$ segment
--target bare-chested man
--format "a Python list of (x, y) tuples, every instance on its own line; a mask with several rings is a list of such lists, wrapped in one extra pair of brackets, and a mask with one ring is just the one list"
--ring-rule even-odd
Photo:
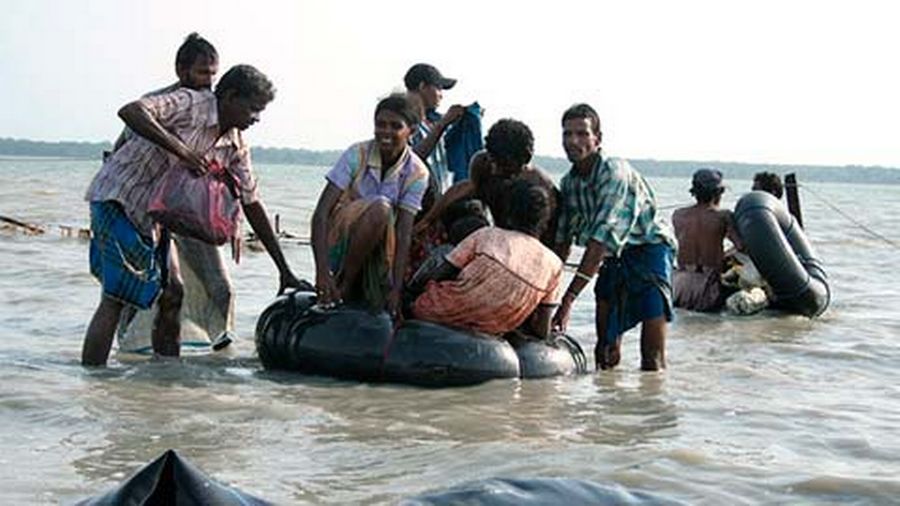
[(722, 308), (725, 299), (720, 281), (724, 257), (723, 240), (726, 236), (740, 249), (741, 245), (730, 211), (718, 209), (724, 189), (721, 172), (711, 169), (700, 169), (694, 173), (690, 192), (697, 201), (696, 205), (678, 209), (673, 213), (672, 222), (678, 243), (677, 266), (673, 276), (674, 306), (697, 311), (717, 311)]

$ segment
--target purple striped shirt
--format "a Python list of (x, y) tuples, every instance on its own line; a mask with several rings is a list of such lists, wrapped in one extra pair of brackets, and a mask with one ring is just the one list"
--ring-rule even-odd
[[(216, 96), (209, 90), (197, 91), (185, 88), (181, 88), (173, 92), (156, 96), (143, 97), (140, 101), (164, 128), (178, 137), (190, 148), (201, 154), (208, 160), (215, 160), (235, 174), (240, 182), (241, 199), (244, 204), (256, 202), (259, 198), (256, 180), (252, 170), (249, 147), (237, 129), (233, 129), (220, 136), (219, 132)], [(149, 202), (156, 190), (164, 172), (171, 169), (184, 170), (179, 159), (161, 147), (139, 135), (133, 135), (107, 159), (89, 186), (85, 198), (88, 202), (114, 200), (122, 205), (128, 217), (141, 233), (152, 236), (153, 223), (147, 213)]]

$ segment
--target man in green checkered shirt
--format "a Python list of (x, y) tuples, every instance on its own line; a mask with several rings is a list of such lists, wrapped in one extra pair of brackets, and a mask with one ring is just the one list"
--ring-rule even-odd
[(554, 327), (565, 331), (573, 302), (595, 275), (597, 345), (594, 350), (597, 369), (611, 369), (620, 362), (622, 333), (641, 323), (641, 369), (658, 370), (665, 367), (665, 342), (667, 326), (672, 317), (671, 292), (671, 274), (676, 241), (659, 216), (654, 192), (645, 179), (626, 160), (607, 158), (600, 149), (602, 135), (598, 114), (588, 104), (576, 104), (565, 112), (562, 119), (564, 148), (573, 166), (562, 180), (556, 250), (567, 259), (572, 242), (587, 249), (554, 317)]

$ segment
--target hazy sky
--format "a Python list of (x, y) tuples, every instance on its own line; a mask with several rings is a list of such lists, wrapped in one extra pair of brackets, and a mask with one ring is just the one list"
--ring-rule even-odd
[(825, 164), (867, 164), (900, 167), (900, 34), (896, 2), (855, 1), (583, 1), (342, 1), (62, 0), (3, 0), (0, 30), (0, 137), (95, 141), (114, 138), (121, 126), (115, 112), (121, 105), (144, 92), (174, 82), (174, 53), (188, 32), (197, 31), (218, 46), (223, 71), (235, 63), (252, 63), (271, 77), (279, 92), (248, 137), (254, 145), (338, 149), (372, 135), (372, 112), (377, 99), (402, 86), (402, 76), (411, 64), (427, 60), (460, 83), (446, 94), (443, 107), (478, 100), (485, 109), (485, 128), (501, 117), (515, 117), (532, 126), (538, 154), (561, 156), (559, 118), (565, 108), (578, 100), (592, 104), (602, 116), (605, 150), (614, 155), (642, 158)]

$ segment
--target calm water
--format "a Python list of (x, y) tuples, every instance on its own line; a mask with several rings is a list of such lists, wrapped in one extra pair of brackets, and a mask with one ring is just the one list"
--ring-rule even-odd
[[(68, 503), (104, 491), (168, 448), (175, 448), (209, 474), (253, 494), (284, 504), (392, 503), (410, 496), (488, 477), (564, 477), (585, 479), (698, 504), (813, 503), (900, 503), (900, 376), (898, 250), (867, 236), (808, 192), (802, 193), (807, 230), (830, 275), (834, 293), (832, 307), (817, 321), (768, 313), (743, 319), (678, 312), (669, 336), (669, 370), (662, 374), (638, 372), (637, 336), (627, 333), (622, 366), (615, 372), (539, 381), (496, 381), (474, 388), (439, 390), (363, 384), (263, 372), (255, 356), (252, 338), (255, 320), (276, 290), (275, 270), (266, 254), (250, 253), (233, 271), (237, 292), (237, 331), (241, 337), (234, 357), (192, 356), (174, 364), (112, 357), (109, 369), (87, 371), (78, 365), (84, 329), (99, 299), (99, 287), (87, 273), (87, 244), (54, 231), (42, 237), (0, 234), (0, 504)], [(39, 223), (87, 226), (87, 206), (80, 198), (98, 164), (91, 161), (0, 161), (0, 213)], [(310, 167), (262, 166), (257, 169), (268, 210), (281, 215), (284, 228), (305, 235), (324, 171)], [(812, 184), (811, 190), (897, 242), (900, 228), (900, 187)], [(586, 290), (573, 314), (573, 333), (589, 349), (593, 343), (593, 297)], [(655, 179), (661, 205), (670, 206), (690, 201), (685, 180)], [(287, 244), (284, 252), (298, 274), (312, 275), (310, 248)], [(750, 182), (733, 180), (725, 204), (733, 206), (735, 194)]]

